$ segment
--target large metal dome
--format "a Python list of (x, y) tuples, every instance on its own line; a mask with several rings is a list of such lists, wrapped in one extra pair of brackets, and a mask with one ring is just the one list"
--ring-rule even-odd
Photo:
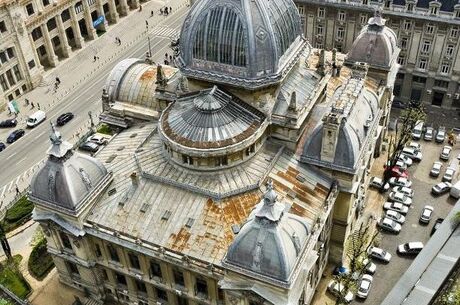
[(301, 49), (305, 47), (306, 43), (302, 35), (300, 20), (297, 10), (292, 0), (202, 0), (195, 3), (186, 19), (182, 28), (180, 40), (180, 55), (177, 62), (183, 74), (189, 77), (217, 83), (221, 83), (251, 89), (255, 89), (278, 82), (296, 59)]

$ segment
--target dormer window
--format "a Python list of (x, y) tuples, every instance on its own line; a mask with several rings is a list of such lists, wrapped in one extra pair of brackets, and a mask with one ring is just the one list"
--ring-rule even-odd
[(385, 8), (390, 8), (391, 2), (391, 0), (385, 0), (384, 7)]
[(361, 2), (365, 5), (368, 5), (368, 0), (364, 0)]
[(440, 3), (436, 1), (433, 1), (429, 3), (429, 10), (431, 15), (438, 15), (441, 4)]
[(412, 12), (414, 9), (414, 4), (412, 3), (408, 3), (407, 6), (407, 11), (408, 11)]

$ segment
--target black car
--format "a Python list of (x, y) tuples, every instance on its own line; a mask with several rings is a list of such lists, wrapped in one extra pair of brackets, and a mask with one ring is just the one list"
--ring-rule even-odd
[(66, 124), (68, 122), (74, 118), (74, 114), (70, 112), (62, 114), (57, 118), (57, 124), (58, 126), (62, 126)]
[(17, 129), (10, 134), (7, 139), (7, 143), (11, 143), (10, 144), (14, 142), (20, 138), (25, 134), (25, 131), (22, 129)]
[(83, 150), (91, 152), (97, 152), (99, 148), (99, 145), (95, 143), (89, 141), (84, 143), (79, 146), (80, 149)]
[(17, 120), (15, 119), (8, 119), (6, 120), (5, 120), (1, 122), (0, 121), (0, 126), (1, 128), (12, 127), (16, 127), (17, 123)]
[(407, 107), (407, 106), (404, 102), (397, 100), (393, 100), (392, 105), (393, 108), (406, 109)]
[(0, 142), (0, 152), (3, 151), (6, 147), (6, 145), (2, 142)]
[(441, 224), (443, 222), (444, 218), (438, 218), (437, 220), (436, 218), (435, 224), (434, 224), (430, 234), (431, 237), (434, 234)]

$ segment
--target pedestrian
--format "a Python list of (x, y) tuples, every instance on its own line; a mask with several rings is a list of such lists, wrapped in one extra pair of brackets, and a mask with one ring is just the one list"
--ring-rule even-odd
[(122, 43), (120, 38), (118, 38), (118, 42), (121, 47), (121, 45)]
[(18, 195), (19, 197), (20, 193), (18, 186), (16, 184), (15, 188), (17, 197)]
[(145, 19), (146, 29), (148, 29), (149, 25), (147, 19), (146, 21)]
[(172, 7), (169, 7), (169, 13), (172, 13)]
[(165, 65), (169, 65), (169, 63), (167, 59), (165, 59), (164, 62)]
[(96, 62), (97, 60), (97, 56), (94, 56), (94, 58), (93, 62)]
[(31, 102), (31, 107), (32, 109), (36, 107), (35, 106), (33, 102)]
[(40, 110), (40, 104), (38, 102), (37, 105), (38, 110)]
[(160, 8), (160, 15), (163, 15), (163, 8)]
[(151, 17), (155, 16), (154, 15), (154, 11), (152, 9), (151, 13)]
[(168, 59), (168, 53), (165, 53), (165, 58)]
[(29, 101), (26, 97), (25, 102), (27, 107), (29, 105)]
[(169, 61), (172, 62), (172, 58), (173, 59), (171, 54), (170, 56), (169, 54)]
[(165, 15), (167, 16), (168, 14), (168, 8), (167, 6), (164, 10)]
[(142, 5), (140, 5), (139, 8), (139, 12), (143, 11), (142, 10)]
[(59, 77), (56, 77), (56, 82), (59, 86), (61, 82)]

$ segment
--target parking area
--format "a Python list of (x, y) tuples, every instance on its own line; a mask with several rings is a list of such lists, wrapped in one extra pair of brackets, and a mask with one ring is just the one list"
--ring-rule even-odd
[[(369, 296), (366, 300), (355, 299), (351, 304), (369, 304), (376, 305), (380, 304), (396, 282), (413, 261), (413, 257), (406, 257), (400, 256), (396, 253), (397, 245), (413, 241), (420, 241), (426, 244), (430, 237), (430, 233), (435, 221), (439, 217), (444, 218), (449, 212), (456, 200), (447, 194), (442, 195), (438, 197), (434, 197), (431, 193), (432, 186), (440, 182), (448, 165), (453, 161), (458, 163), (457, 156), (460, 152), (460, 145), (457, 145), (452, 151), (448, 161), (443, 161), (439, 158), (443, 146), (448, 144), (438, 144), (433, 141), (429, 142), (421, 140), (417, 142), (422, 145), (423, 160), (419, 163), (415, 163), (409, 168), (410, 178), (412, 182), (412, 188), (415, 193), (413, 198), (413, 202), (406, 217), (406, 221), (402, 226), (402, 231), (398, 234), (394, 234), (383, 231), (381, 233), (380, 247), (389, 252), (392, 256), (390, 263), (386, 264), (374, 261), (377, 265), (377, 269)], [(434, 213), (429, 224), (425, 225), (419, 223), (419, 218), (422, 210), (425, 205), (430, 205), (434, 207)], [(429, 174), (434, 161), (441, 161), (443, 164), (440, 174), (437, 178), (430, 177)], [(459, 173), (456, 172), (452, 181), (454, 184), (458, 179)], [(369, 193), (376, 193), (376, 189), (371, 189)], [(383, 209), (380, 209), (379, 213), (383, 213)]]

